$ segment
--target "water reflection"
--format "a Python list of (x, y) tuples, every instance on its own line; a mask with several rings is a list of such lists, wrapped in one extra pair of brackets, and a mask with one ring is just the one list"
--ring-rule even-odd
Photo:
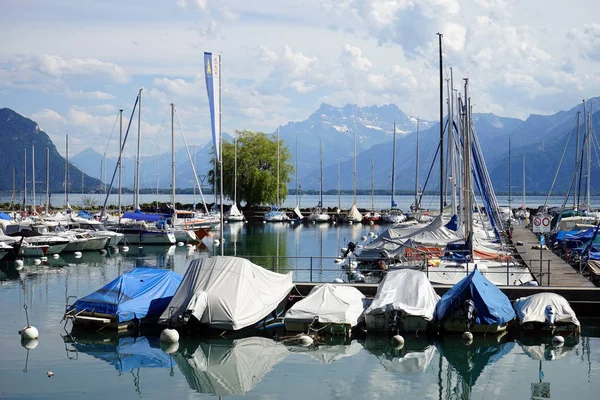
[(243, 395), (252, 390), (272, 368), (288, 356), (289, 352), (285, 346), (270, 339), (259, 337), (251, 337), (232, 341), (221, 339), (202, 341), (186, 341), (173, 356), (179, 368), (185, 377), (191, 389), (201, 393), (209, 393), (217, 395)]
[(343, 358), (356, 356), (364, 348), (357, 340), (352, 340), (350, 344), (318, 344), (310, 347), (294, 346), (287, 346), (291, 353), (306, 355), (322, 364), (330, 364)]
[(378, 358), (380, 362), (387, 371), (402, 374), (418, 374), (425, 373), (436, 353), (436, 349), (432, 342), (426, 337), (417, 337), (407, 338), (403, 346), (396, 346), (386, 337), (377, 336), (373, 337), (367, 336), (364, 346), (366, 350)]
[(440, 353), (460, 376), (464, 384), (466, 384), (468, 391), (474, 386), (478, 378), (487, 366), (494, 364), (507, 354), (511, 352), (515, 345), (515, 342), (508, 342), (504, 341), (505, 337), (501, 334), (496, 336), (492, 335), (480, 336), (478, 334), (470, 344), (465, 343), (460, 337), (447, 337), (438, 341), (436, 345)]

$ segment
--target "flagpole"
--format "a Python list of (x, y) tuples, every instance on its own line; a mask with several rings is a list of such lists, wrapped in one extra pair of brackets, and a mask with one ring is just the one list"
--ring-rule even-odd
[(220, 234), (220, 252), (221, 256), (224, 256), (224, 243), (223, 239), (224, 227), (223, 202), (223, 159), (222, 132), (222, 101), (221, 96), (222, 78), (221, 59), (221, 55), (219, 55), (219, 149), (220, 183), (220, 223), (221, 227)]

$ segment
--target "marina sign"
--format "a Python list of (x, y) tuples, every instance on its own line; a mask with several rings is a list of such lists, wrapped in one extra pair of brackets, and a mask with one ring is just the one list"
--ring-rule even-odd
[(533, 232), (536, 233), (541, 233), (548, 232), (552, 229), (550, 229), (552, 218), (550, 215), (544, 214), (539, 214), (535, 216), (534, 216), (532, 220), (533, 228)]

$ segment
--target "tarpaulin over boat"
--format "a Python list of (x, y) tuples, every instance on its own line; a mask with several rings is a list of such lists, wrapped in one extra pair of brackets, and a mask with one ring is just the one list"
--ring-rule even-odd
[(388, 258), (394, 258), (401, 254), (404, 254), (404, 241), (401, 239), (412, 233), (421, 229), (423, 225), (419, 224), (408, 227), (398, 226), (396, 225), (386, 230), (382, 233), (374, 240), (363, 248), (357, 258), (360, 261), (369, 261), (375, 259)]
[(538, 322), (543, 323), (547, 320), (546, 307), (551, 305), (553, 309), (555, 322), (558, 323), (570, 323), (581, 326), (573, 310), (565, 298), (555, 293), (538, 293), (530, 296), (517, 299), (513, 305), (520, 323), (523, 324), (529, 322)]
[(509, 299), (499, 288), (488, 280), (481, 273), (476, 269), (460, 281), (444, 294), (436, 306), (435, 315), (435, 319), (442, 322), (448, 317), (450, 317), (457, 306), (462, 306), (466, 300), (472, 300), (477, 310), (475, 323), (485, 325), (501, 325), (509, 322), (516, 316)]
[(200, 322), (214, 328), (229, 330), (237, 330), (252, 325), (268, 316), (290, 292), (293, 286), (291, 273), (281, 274), (269, 271), (243, 258), (223, 256), (197, 259), (191, 261), (181, 284), (168, 307), (161, 317), (161, 321), (167, 321), (169, 317), (169, 310), (174, 306), (173, 319), (186, 314), (190, 314)]
[(434, 310), (440, 298), (433, 288), (424, 272), (406, 269), (389, 271), (379, 286), (376, 294), (370, 306), (365, 310), (365, 314), (381, 314), (395, 310), (402, 310), (407, 314), (413, 316), (420, 316), (431, 322), (433, 318)]
[(8, 220), (8, 221), (12, 220), (12, 217), (6, 213), (2, 212), (0, 212), (0, 219), (4, 220)]
[(445, 245), (450, 242), (456, 241), (464, 238), (459, 233), (449, 229), (445, 226), (441, 215), (439, 215), (431, 221), (431, 223), (417, 231), (410, 234), (404, 237), (408, 246), (409, 242), (413, 247), (416, 245)]
[(359, 211), (355, 204), (354, 203), (348, 213), (348, 220), (357, 221), (362, 220), (362, 215)]
[(346, 324), (352, 327), (356, 325), (361, 317), (364, 310), (364, 304), (365, 296), (357, 289), (350, 286), (327, 284), (313, 288), (308, 296), (296, 303), (286, 312), (285, 321), (311, 321), (316, 320), (321, 323)]
[(228, 211), (227, 210), (226, 216), (243, 216), (243, 214), (238, 208), (236, 204), (234, 203)]
[(149, 268), (137, 268), (132, 271), (123, 274), (99, 290), (77, 301), (73, 306), (76, 312), (84, 311), (118, 316), (119, 322), (123, 322), (148, 317), (157, 317), (161, 315), (175, 293), (183, 277), (172, 271)]
[(171, 364), (170, 356), (161, 349), (158, 337), (149, 337), (141, 336), (139, 337), (119, 337), (115, 341), (102, 339), (95, 341), (81, 341), (77, 340), (71, 345), (79, 352), (89, 355), (107, 362), (116, 368), (120, 372), (133, 370), (139, 368), (170, 368)]
[(401, 349), (394, 346), (387, 336), (381, 336), (367, 335), (364, 344), (365, 349), (379, 359), (383, 367), (389, 372), (401, 374), (418, 374), (425, 373), (436, 353), (436, 348), (427, 337), (426, 335), (422, 335), (408, 338)]
[(122, 218), (130, 219), (138, 221), (142, 221), (155, 222), (166, 219), (167, 218), (163, 215), (159, 214), (146, 214), (138, 210), (134, 212), (126, 212), (124, 213)]
[(173, 357), (191, 389), (201, 393), (209, 393), (219, 396), (242, 396), (253, 389), (273, 367), (288, 356), (289, 352), (284, 345), (267, 338), (257, 337), (250, 337), (232, 341), (222, 339), (197, 342), (187, 341)]

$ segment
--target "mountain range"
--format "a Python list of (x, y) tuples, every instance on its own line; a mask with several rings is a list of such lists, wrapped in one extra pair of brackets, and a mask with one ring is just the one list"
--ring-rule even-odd
[[(338, 189), (338, 178), (342, 189), (351, 190), (353, 186), (354, 150), (354, 138), (356, 133), (357, 189), (391, 190), (391, 175), (394, 121), (396, 125), (396, 190), (414, 191), (417, 135), (417, 119), (404, 113), (394, 104), (364, 107), (349, 104), (342, 107), (323, 104), (305, 120), (290, 122), (280, 127), (280, 137), (290, 151), (293, 164), (298, 153), (298, 182), (302, 190), (319, 190), (319, 141), (323, 142), (323, 190)], [(570, 133), (576, 131), (576, 113), (583, 110), (580, 104), (565, 111), (560, 111), (552, 115), (531, 115), (525, 120), (502, 117), (487, 113), (473, 114), (473, 122), (495, 190), (501, 192), (508, 192), (509, 136), (512, 142), (511, 161), (511, 186), (514, 194), (521, 192), (523, 154), (526, 160), (526, 184), (528, 192), (548, 192)], [(1, 109), (0, 114), (0, 137), (8, 144), (10, 157), (5, 158), (2, 165), (7, 172), (16, 165), (17, 188), (22, 181), (23, 143), (36, 144), (36, 160), (44, 160), (44, 147), (50, 147), (53, 190), (64, 188), (64, 161), (46, 134), (32, 121), (8, 109)], [(419, 120), (419, 186), (423, 186), (430, 170), (428, 190), (439, 189), (439, 165), (432, 165), (439, 141), (439, 122)], [(83, 176), (85, 188), (99, 186), (104, 174), (109, 183), (117, 159), (107, 159), (103, 174), (103, 155), (89, 147), (69, 160), (88, 174)], [(157, 155), (141, 157), (141, 188), (170, 188), (171, 153), (167, 152)], [(572, 133), (565, 154), (554, 190), (564, 192), (569, 189), (575, 162), (575, 133)], [(178, 188), (193, 187), (193, 174), (185, 148), (176, 149), (176, 184)], [(212, 142), (196, 148), (190, 147), (191, 157), (196, 163), (197, 172), (203, 184), (209, 185), (205, 178), (211, 168)], [(600, 184), (600, 161), (597, 152), (592, 151), (592, 190)], [(132, 188), (134, 159), (124, 158), (124, 186)], [(0, 188), (11, 189), (12, 176), (0, 176)], [(36, 176), (42, 176), (45, 166), (40, 164), (36, 169)], [(293, 175), (288, 189), (296, 188), (296, 179)], [(74, 167), (70, 176), (81, 176), (80, 170)], [(593, 126), (597, 126), (599, 114), (593, 113)], [(80, 187), (72, 177), (71, 182), (72, 191)], [(582, 116), (580, 122), (580, 136), (583, 137), (584, 125)], [(233, 137), (224, 133), (224, 140), (231, 141)], [(594, 139), (594, 149), (598, 142)]]

